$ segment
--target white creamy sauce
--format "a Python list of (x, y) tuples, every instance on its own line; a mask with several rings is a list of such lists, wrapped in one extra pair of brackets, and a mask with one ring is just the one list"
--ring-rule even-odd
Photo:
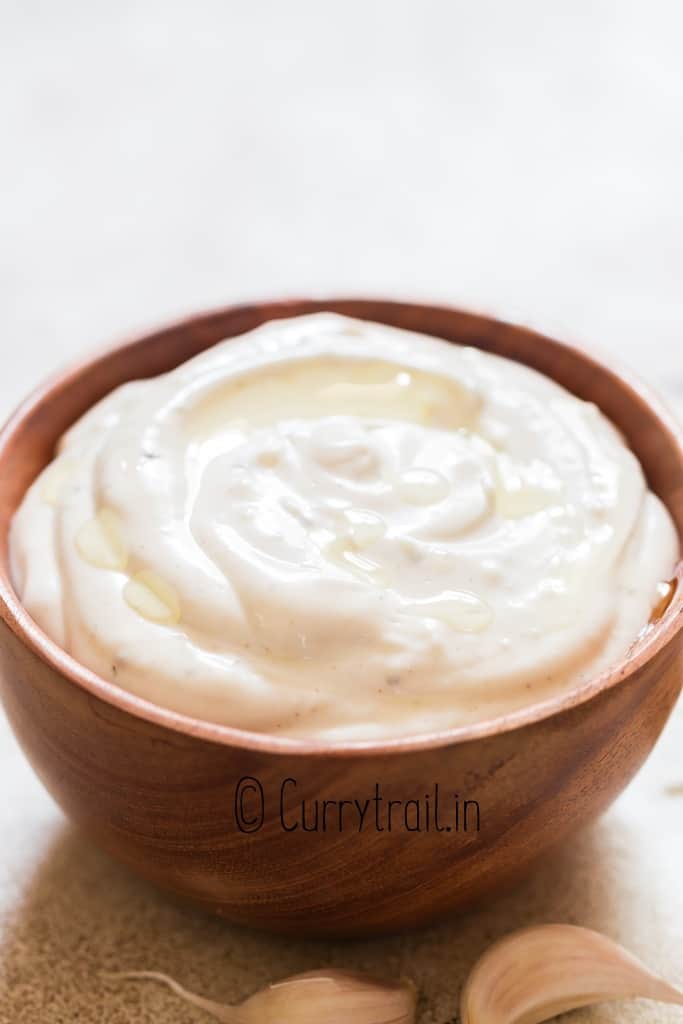
[(89, 411), (61, 440), (58, 456), (31, 487), (13, 521), (10, 543), (14, 583), (25, 606), (46, 633), (93, 671), (158, 704), (198, 718), (269, 733), (333, 739), (367, 739), (411, 734), (489, 718), (569, 690), (620, 659), (646, 624), (678, 556), (678, 537), (666, 508), (648, 489), (641, 467), (613, 425), (596, 409), (522, 364), (397, 329), (322, 314), (268, 324), (238, 339), (225, 341), (164, 376), (122, 386)]

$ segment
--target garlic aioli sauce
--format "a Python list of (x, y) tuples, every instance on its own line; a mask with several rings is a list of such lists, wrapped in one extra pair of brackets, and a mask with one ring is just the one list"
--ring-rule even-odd
[(94, 672), (160, 705), (209, 721), (289, 736), (358, 740), (413, 734), (506, 713), (572, 688), (620, 659), (646, 624), (678, 556), (678, 537), (668, 512), (648, 488), (637, 459), (599, 410), (523, 364), (412, 333), (327, 313), (272, 323), (218, 345), (162, 377), (123, 385), (95, 406), (61, 439), (58, 456), (30, 488), (12, 523), (10, 544), (13, 579), (23, 603), (45, 632)]

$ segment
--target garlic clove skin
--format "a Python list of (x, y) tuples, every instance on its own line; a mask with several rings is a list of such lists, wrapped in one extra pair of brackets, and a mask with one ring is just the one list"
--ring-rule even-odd
[(607, 937), (589, 929), (567, 925), (543, 925), (517, 931), (497, 942), (484, 953), (471, 970), (462, 993), (460, 1011), (462, 1024), (539, 1024), (569, 1010), (605, 1001), (630, 998), (646, 998), (683, 1006), (683, 993), (652, 972), (636, 958)]
[(191, 1005), (203, 1010), (213, 1018), (226, 1024), (238, 1024), (243, 1019), (239, 1017), (239, 1007), (219, 1003), (189, 991), (179, 984), (174, 978), (161, 972), (146, 970), (135, 970), (137, 971), (113, 972), (107, 972), (102, 975), (106, 980), (149, 980), (158, 982), (166, 986), (181, 999)]
[(415, 1024), (416, 990), (409, 981), (384, 982), (367, 975), (342, 970), (330, 969), (308, 972), (285, 979), (258, 991), (239, 1005), (231, 1006), (213, 1001), (188, 991), (167, 975), (151, 971), (134, 971), (106, 975), (111, 979), (149, 979), (165, 984), (184, 1001), (205, 1011), (215, 1019), (230, 1024), (345, 1024), (351, 1021), (355, 1024)]

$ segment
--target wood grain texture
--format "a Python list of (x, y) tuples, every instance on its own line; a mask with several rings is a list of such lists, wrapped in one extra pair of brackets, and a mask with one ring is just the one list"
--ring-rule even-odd
[[(650, 396), (586, 354), (520, 328), (456, 310), (368, 300), (252, 304), (200, 316), (132, 342), (64, 374), (27, 401), (0, 435), (0, 674), (4, 703), (18, 738), (40, 777), (68, 814), (115, 856), (152, 881), (234, 920), (279, 930), (311, 933), (362, 934), (413, 926), (491, 895), (612, 802), (649, 753), (681, 689), (681, 595), (678, 591), (663, 617), (624, 663), (577, 692), (498, 721), (436, 735), (356, 747), (280, 740), (190, 720), (155, 707), (97, 678), (54, 647), (20, 608), (8, 581), (6, 536), (10, 518), (28, 483), (51, 456), (56, 437), (87, 407), (121, 381), (164, 371), (225, 336), (235, 335), (274, 317), (327, 308), (423, 331), (513, 357), (549, 374), (584, 398), (594, 401), (621, 427), (683, 533), (683, 451), (678, 431)], [(279, 814), (280, 787), (287, 777), (297, 781), (287, 789), (286, 820), (294, 822), (302, 799), (365, 801), (379, 783), (385, 801), (421, 800), (439, 783), (445, 802), (453, 791), (480, 804), (481, 830), (444, 832), (347, 827), (315, 832), (284, 831)], [(234, 788), (245, 775), (261, 780), (267, 810), (263, 827), (252, 834), (239, 833), (234, 818)]]

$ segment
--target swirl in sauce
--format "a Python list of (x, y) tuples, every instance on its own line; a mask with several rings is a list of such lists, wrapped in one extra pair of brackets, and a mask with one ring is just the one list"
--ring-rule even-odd
[(211, 349), (163, 377), (123, 385), (88, 412), (61, 440), (58, 456), (31, 487), (13, 521), (10, 540), (13, 579), (23, 603), (43, 629), (84, 665), (145, 698), (201, 719), (283, 735), (354, 740), (413, 734), (489, 718), (567, 691), (621, 658), (647, 622), (677, 558), (678, 538), (667, 509), (648, 489), (641, 467), (613, 425), (596, 409), (527, 367), (480, 351), (387, 327), (321, 314), (269, 324)]

